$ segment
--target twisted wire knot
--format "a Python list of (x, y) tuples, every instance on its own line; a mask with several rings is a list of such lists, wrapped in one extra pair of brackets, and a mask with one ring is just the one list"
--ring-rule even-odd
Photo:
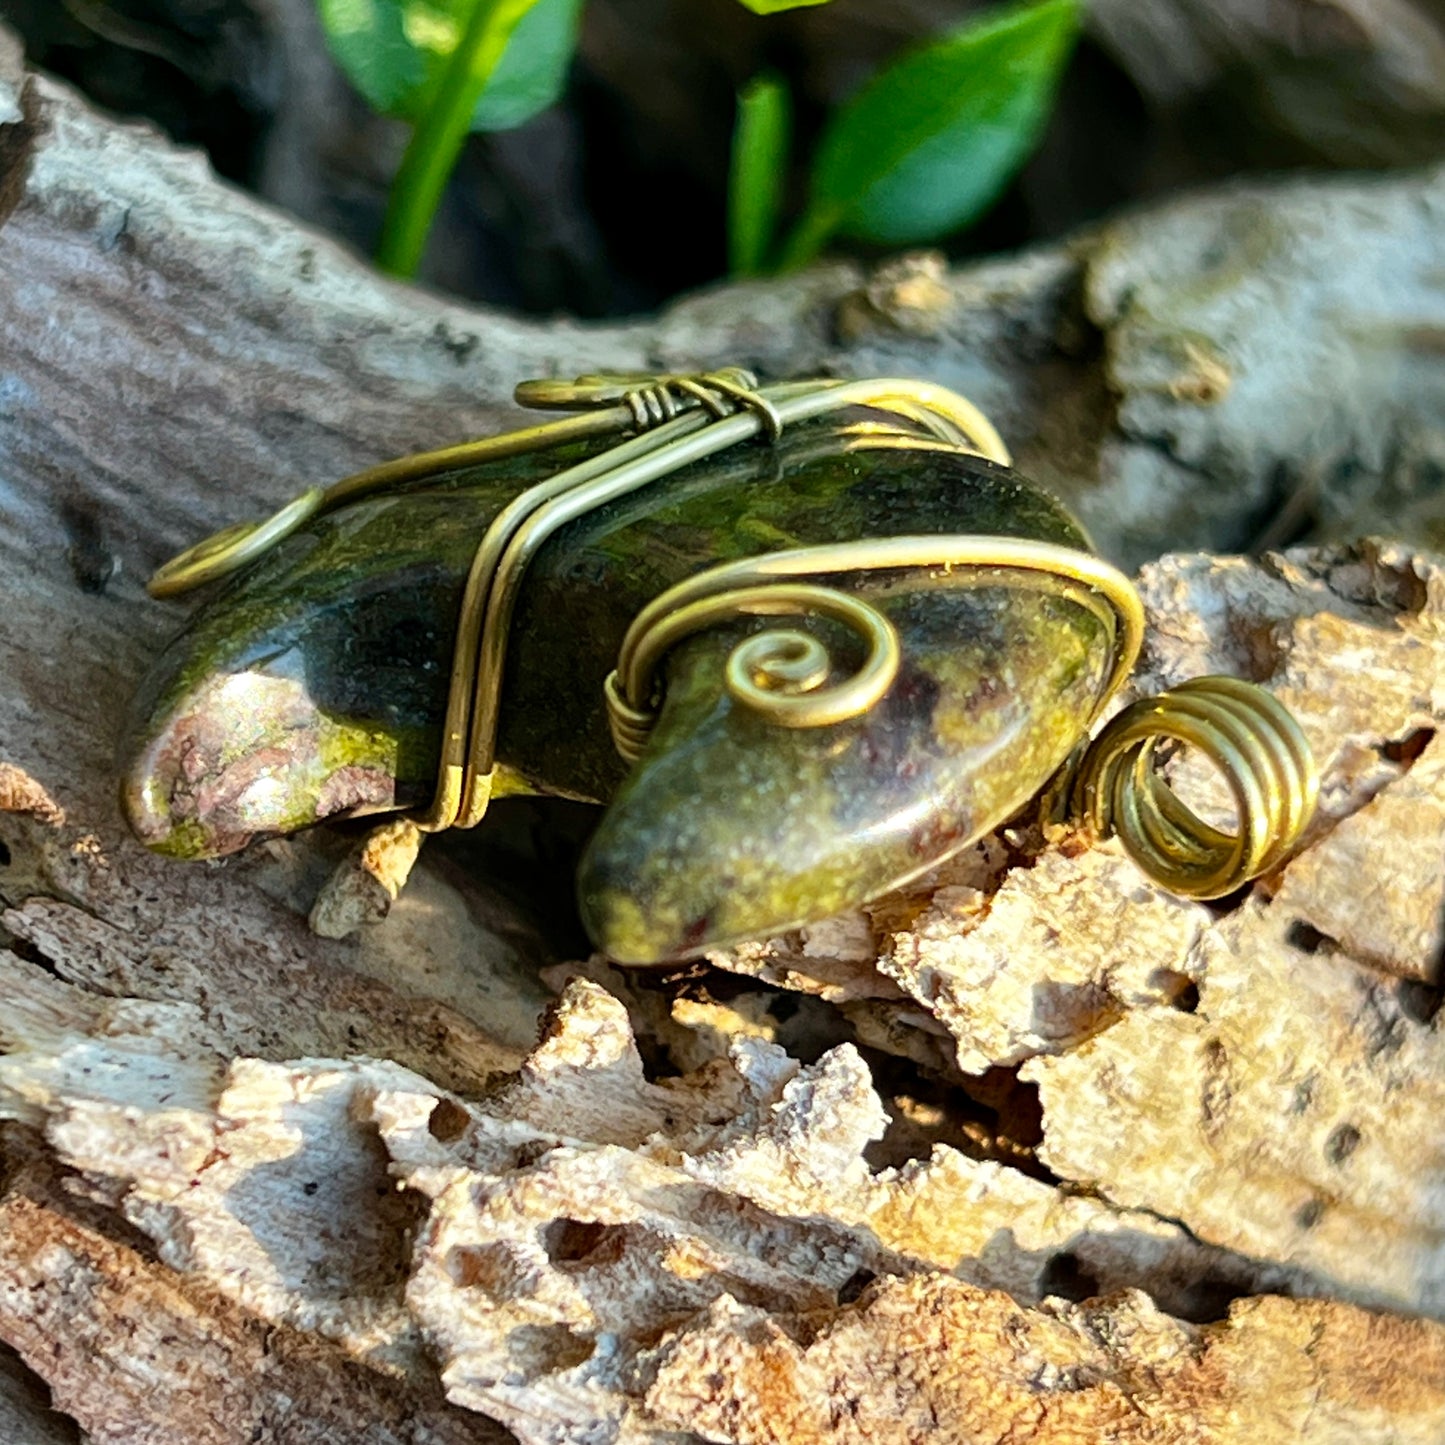
[(595, 373), (582, 376), (571, 382), (549, 380), (524, 382), (515, 389), (516, 401), (532, 408), (576, 410), (622, 406), (631, 414), (632, 430), (640, 434), (669, 422), (687, 410), (702, 409), (718, 421), (745, 409), (757, 415), (769, 440), (776, 441), (782, 434), (782, 420), (774, 404), (759, 391), (758, 377), (742, 367), (727, 367), (708, 372), (672, 374)]

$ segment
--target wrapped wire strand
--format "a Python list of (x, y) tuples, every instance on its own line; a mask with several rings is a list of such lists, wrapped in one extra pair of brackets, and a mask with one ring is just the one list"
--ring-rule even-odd
[(755, 406), (771, 436), (778, 424), (775, 410), (756, 392), (756, 377), (739, 367), (693, 377), (587, 376), (574, 382), (530, 381), (516, 387), (517, 403), (535, 409), (565, 409), (573, 414), (554, 421), (397, 458), (348, 476), (326, 488), (312, 487), (265, 519), (234, 524), (171, 558), (154, 572), (146, 585), (151, 597), (176, 597), (221, 579), (249, 564), (320, 513), (331, 511), (366, 496), (402, 489), (449, 471), (632, 430), (640, 434), (699, 407), (717, 419), (747, 405)]
[(565, 524), (678, 470), (771, 430), (766, 408), (773, 408), (779, 427), (856, 407), (890, 411), (898, 402), (915, 411), (925, 432), (920, 444), (963, 449), (1007, 465), (1008, 454), (996, 432), (970, 403), (941, 387), (915, 381), (888, 379), (874, 381), (785, 383), (758, 394), (765, 406), (740, 403), (728, 415), (715, 419), (699, 405), (570, 468), (521, 494), (493, 521), (476, 554), (462, 602), (436, 801), (417, 821), (425, 830), (473, 826), (484, 813), (489, 796), (501, 691), (511, 620), (527, 566), (543, 545)]

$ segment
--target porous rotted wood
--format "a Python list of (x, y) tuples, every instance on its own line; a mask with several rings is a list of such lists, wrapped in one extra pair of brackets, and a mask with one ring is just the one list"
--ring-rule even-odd
[[(324, 1445), (343, 1439), (375, 1445), (505, 1445), (508, 1433), (483, 1418), (449, 1405), (432, 1378), (401, 1379), (365, 1368), (323, 1340), (240, 1312), (196, 1279), (187, 1280), (97, 1223), (67, 1195), (66, 1183), (45, 1162), (22, 1164), (0, 1199), (0, 1331), (22, 1359), (44, 1375), (56, 1409), (72, 1415), (95, 1445), (221, 1445), (268, 1440)], [(56, 1445), (77, 1440), (73, 1426), (60, 1415), (43, 1426), (50, 1433), (5, 1434), (8, 1445)]]
[[(438, 1368), (453, 1402), (503, 1422), (524, 1442), (665, 1441), (675, 1429), (715, 1440), (915, 1439), (927, 1419), (943, 1440), (975, 1440), (985, 1420), (1008, 1422), (1017, 1440), (1219, 1441), (1332, 1440), (1348, 1425), (1366, 1440), (1431, 1440), (1441, 1424), (1445, 1328), (1427, 1321), (1377, 1316), (1337, 1301), (1239, 1300), (1221, 1325), (1188, 1326), (1130, 1289), (1078, 1306), (1024, 1307), (1023, 1245), (1068, 1231), (1075, 1253), (1100, 1269), (1098, 1244), (1162, 1293), (1223, 1263), (1244, 1284), (1249, 1271), (1152, 1218), (1009, 1184), (944, 1147), (905, 1169), (871, 1172), (861, 1154), (884, 1120), (861, 1060), (846, 1044), (803, 1068), (774, 1045), (746, 1039), (694, 1076), (649, 1083), (622, 1007), (592, 982), (567, 987), (539, 1044), (508, 1087), (471, 1102), (379, 1061), (223, 1062), (195, 1044), (180, 1006), (92, 1008), (88, 1033), (64, 1029), (66, 987), (22, 965), (7, 978), (8, 1057), (0, 1061), (0, 1105), (68, 1167), (110, 1233), (58, 1202), (42, 1170), (22, 1169), (0, 1205), (0, 1328), (32, 1360), (49, 1340), (49, 1379), (98, 1439), (144, 1438), (134, 1421), (183, 1420), (203, 1387), (223, 1440), (238, 1409), (266, 1410), (291, 1341), (351, 1382), (352, 1359), (386, 1371), (390, 1409), (365, 1438), (389, 1441), (398, 1398), (425, 1393)], [(139, 1362), (168, 1381), (161, 1401), (140, 1400), (126, 1372)], [(1015, 1257), (1009, 1294), (966, 1282), (990, 1267)], [(182, 1278), (111, 1236), (127, 1226)], [(275, 1328), (264, 1361), (253, 1358), (258, 1321)], [(978, 1225), (1008, 1218), (980, 1249)], [(305, 1411), (315, 1381), (291, 1382)], [(260, 1393), (234, 1383), (261, 1370)], [(1277, 1270), (1276, 1286), (1307, 1283)], [(89, 1393), (104, 1382), (104, 1412)]]
[[(729, 1197), (789, 1219), (798, 1251), (813, 1250), (811, 1218), (846, 1281), (860, 1270), (943, 1268), (1030, 1301), (1045, 1295), (1054, 1253), (1066, 1245), (1104, 1289), (1133, 1282), (1144, 1271), (1161, 1300), (1187, 1312), (1202, 1281), (1232, 1291), (1308, 1283), (1297, 1276), (1200, 1247), (1153, 1215), (1061, 1195), (1038, 1179), (943, 1148), (898, 1170), (871, 1171), (864, 1152), (887, 1122), (866, 1067), (846, 1045), (804, 1069), (774, 1044), (739, 1038), (729, 1054), (664, 1087), (646, 1081), (625, 1011), (606, 991), (578, 981), (564, 995), (551, 1032), (511, 1085), (477, 1107), (390, 1063), (226, 1061), (186, 1006), (98, 1002), (16, 960), (5, 966), (0, 1111), (35, 1129), (177, 1267), (213, 1279), (215, 1287), (262, 1316), (326, 1334), (371, 1363), (399, 1369), (418, 1367), (417, 1294), (402, 1306), (416, 1200), (395, 1194), (393, 1180), (429, 1194), (447, 1143), (475, 1176), (443, 1170), (454, 1185), (431, 1219), (456, 1211), (471, 1248), (530, 1250), (568, 1218), (593, 1222), (597, 1210), (650, 1220), (655, 1231), (685, 1233)], [(616, 1335), (646, 1339), (658, 1323), (624, 1290), (614, 1306)], [(716, 1228), (718, 1260), (751, 1257), (760, 1223)], [(442, 1270), (428, 1330), (444, 1332), (458, 1281)], [(654, 1259), (647, 1267), (664, 1299), (672, 1265)], [(481, 1187), (493, 1197), (483, 1220), (476, 1218)], [(661, 1208), (663, 1184), (685, 1197)], [(802, 1282), (825, 1266), (810, 1258)]]
[(1306, 1440), (1347, 1440), (1393, 1445), (1437, 1440), (1444, 1411), (1445, 1328), (1370, 1315), (1327, 1303), (1300, 1305), (1266, 1297), (1236, 1306), (1225, 1324), (1192, 1330), (1162, 1316), (1138, 1295), (1035, 1312), (943, 1277), (881, 1281), (854, 1306), (779, 1321), (732, 1303), (715, 1308), (709, 1328), (675, 1344), (650, 1397), (658, 1412), (699, 1429), (705, 1438), (763, 1445), (780, 1439), (815, 1445), (894, 1439), (966, 1443), (997, 1439), (1059, 1445), (1106, 1440), (1113, 1445), (1277, 1445)]
[[(1439, 176), (1239, 189), (1138, 214), (1057, 250), (955, 272), (916, 258), (865, 277), (847, 267), (690, 298), (655, 322), (592, 329), (491, 317), (406, 291), (212, 179), (198, 160), (94, 114), (7, 55), (0, 95), (0, 566), (8, 582), (0, 664), (0, 1106), (33, 1156), (0, 1198), (0, 1331), (96, 1440), (244, 1439), (282, 1419), (291, 1439), (489, 1439), (494, 1419), (526, 1441), (862, 1438), (961, 1438), (996, 1410), (1020, 1439), (1438, 1439), (1442, 1312), (1439, 993), (1427, 900), (1440, 897), (1438, 728), (1445, 713), (1441, 572), (1407, 547), (1348, 546), (1251, 564), (1195, 555), (1166, 559), (1143, 574), (1152, 623), (1141, 686), (1220, 669), (1264, 680), (1298, 711), (1326, 770), (1317, 846), (1227, 911), (1177, 903), (1148, 888), (1118, 851), (1020, 828), (984, 843), (910, 895), (731, 960), (733, 997), (582, 965), (533, 1048), (546, 990), (488, 897), (425, 863), (386, 925), (348, 942), (316, 938), (303, 919), (337, 852), (321, 838), (198, 869), (152, 860), (125, 837), (113, 803), (113, 748), (130, 689), (174, 619), (139, 590), (148, 568), (184, 541), (377, 457), (492, 427), (517, 376), (622, 366), (752, 362), (768, 370), (923, 374), (970, 392), (998, 417), (1026, 467), (1075, 494), (1105, 541), (1135, 558), (1175, 541), (1240, 541), (1298, 480), (1337, 527), (1438, 519), (1435, 334), (1443, 324)], [(925, 1092), (990, 1083), (1042, 1101), (1037, 1139), (973, 1137)], [(1376, 918), (1341, 907), (1339, 881), (1355, 870)], [(649, 1078), (640, 1046), (681, 1073)], [(1389, 863), (1405, 816), (1409, 866)]]
[(1445, 853), (1445, 736), (1433, 731), (1433, 718), (1395, 740), (1395, 750), (1409, 757), (1409, 768), (1354, 814), (1345, 817), (1287, 874), (1277, 900), (1278, 906), (1321, 935), (1315, 946), (1335, 944), (1356, 959), (1430, 987), (1439, 985), (1445, 956), (1445, 888), (1438, 861)]

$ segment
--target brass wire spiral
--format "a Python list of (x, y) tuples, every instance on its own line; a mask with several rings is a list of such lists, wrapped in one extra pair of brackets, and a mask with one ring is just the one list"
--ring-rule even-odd
[[(744, 638), (730, 653), (725, 669), (725, 687), (736, 701), (776, 725), (797, 729), (823, 726), (865, 713), (889, 690), (902, 660), (897, 630), (877, 608), (849, 594), (815, 584), (768, 581), (729, 587), (732, 576), (757, 575), (754, 569), (716, 569), (664, 594), (638, 616), (623, 643), (618, 666), (603, 683), (614, 745), (626, 763), (635, 764), (649, 737), (658, 712), (657, 675), (666, 653), (688, 636), (739, 617), (801, 615), (824, 617), (842, 624), (867, 646), (864, 664), (842, 683), (827, 684), (834, 665), (826, 647), (815, 635), (795, 629), (772, 629)], [(807, 558), (806, 550), (791, 555)]]
[[(322, 512), (464, 467), (587, 440), (621, 438), (519, 494), (490, 524), (474, 555), (460, 607), (434, 800), (414, 821), (424, 831), (474, 825), (489, 802), (509, 629), (526, 568), (546, 541), (571, 520), (694, 463), (758, 436), (775, 442), (787, 425), (850, 408), (868, 408), (889, 418), (852, 424), (854, 444), (969, 453), (1008, 466), (1008, 447), (973, 403), (939, 386), (912, 380), (792, 382), (761, 388), (750, 372), (729, 368), (697, 375), (592, 375), (570, 382), (524, 381), (515, 392), (523, 406), (570, 411), (560, 420), (391, 461), (303, 494), (265, 521), (234, 526), (178, 555), (155, 572), (148, 589), (157, 597), (177, 595), (234, 572)], [(734, 701), (781, 727), (822, 727), (865, 714), (888, 692), (900, 665), (900, 639), (885, 615), (871, 603), (818, 579), (890, 569), (924, 569), (942, 585), (977, 585), (1006, 579), (1067, 594), (1106, 621), (1113, 648), (1111, 673), (1096, 702), (1095, 719), (1134, 668), (1143, 635), (1143, 608), (1129, 579), (1091, 553), (1009, 537), (943, 535), (874, 539), (769, 553), (708, 569), (665, 591), (634, 618), (604, 690), (613, 744), (628, 763), (641, 756), (662, 703), (662, 664), (672, 647), (705, 628), (746, 617), (822, 617), (844, 626), (863, 644), (864, 662), (850, 675), (834, 680), (834, 663), (821, 639), (796, 627), (768, 629), (744, 638), (728, 657), (725, 680)], [(1277, 863), (1298, 841), (1313, 811), (1318, 782), (1307, 742), (1289, 713), (1260, 687), (1211, 676), (1126, 708), (1074, 756), (1050, 792), (1103, 835), (1115, 831), (1141, 867), (1170, 889), (1194, 897), (1219, 896)], [(1220, 768), (1234, 796), (1240, 826), (1233, 835), (1207, 824), (1177, 798), (1155, 767), (1155, 747), (1168, 738), (1198, 747)]]

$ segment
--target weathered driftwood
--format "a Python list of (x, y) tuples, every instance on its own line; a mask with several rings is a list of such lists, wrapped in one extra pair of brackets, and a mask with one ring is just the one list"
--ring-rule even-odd
[[(1076, 501), (1103, 548), (1133, 564), (1173, 547), (1235, 548), (1268, 527), (1290, 498), (1319, 513), (1331, 535), (1351, 537), (1387, 522), (1418, 535), (1441, 522), (1438, 336), (1445, 322), (1438, 216), (1445, 175), (1259, 184), (1194, 196), (1105, 225), (1067, 245), (951, 273), (928, 259), (893, 263), (869, 278), (848, 264), (690, 297), (653, 322), (591, 327), (516, 321), (421, 296), (377, 279), (335, 248), (212, 180), (201, 157), (175, 151), (146, 130), (107, 123), (40, 77), (21, 84), (16, 54), (5, 61), (5, 167), (0, 289), (3, 298), (7, 464), (11, 481), (44, 484), (69, 521), (79, 573), (94, 578), (119, 563), (121, 589), (222, 518), (269, 508), (302, 488), (415, 446), (443, 444), (518, 418), (506, 400), (517, 378), (602, 367), (692, 367), (733, 360), (778, 375), (827, 369), (843, 374), (924, 373), (973, 397), (995, 418), (1026, 470)], [(33, 512), (15, 545), (46, 546), (53, 535)], [(137, 508), (137, 478), (157, 484)]]
[[(1444, 1416), (1445, 1327), (1329, 1301), (1239, 1300), (1224, 1324), (1188, 1326), (1129, 1288), (1086, 1304), (1027, 1307), (1030, 1267), (1068, 1255), (1073, 1269), (1146, 1279), (1158, 1295), (1189, 1281), (1231, 1291), (1244, 1280), (1336, 1287), (1238, 1257), (1210, 1275), (1219, 1255), (1156, 1218), (1070, 1195), (943, 1147), (901, 1169), (871, 1173), (862, 1151), (885, 1121), (862, 1060), (845, 1044), (806, 1068), (766, 1041), (739, 1040), (727, 1057), (682, 1080), (648, 1083), (623, 1008), (594, 983), (566, 989), (541, 1044), (509, 1085), (471, 1103), (396, 1065), (371, 1060), (225, 1061), (199, 1041), (191, 1008), (91, 1000), (87, 1034), (69, 987), (20, 962), (8, 970), (6, 1020), (12, 1052), (0, 1067), (2, 1106), (39, 1135), (105, 1225), (83, 1218), (41, 1164), (20, 1167), (6, 1197), (0, 1323), (28, 1359), (49, 1371), (58, 1400), (101, 1439), (168, 1438), (197, 1409), (224, 1415), (206, 1439), (244, 1439), (236, 1424), (266, 1417), (266, 1390), (293, 1393), (301, 1438), (323, 1438), (353, 1410), (373, 1439), (392, 1440), (385, 1421), (430, 1409), (440, 1438), (469, 1438), (428, 1393), (438, 1368), (452, 1402), (506, 1423), (522, 1441), (664, 1440), (677, 1430), (719, 1440), (912, 1439), (927, 1419), (942, 1440), (972, 1440), (990, 1419), (1028, 1439), (1211, 1440), (1436, 1440)], [(243, 1336), (261, 1323), (312, 1341), (309, 1360), (327, 1379), (286, 1378), (285, 1348), (273, 1344), (263, 1369)], [(207, 1382), (255, 1369), (264, 1377), (232, 1401), (200, 1397), (190, 1364), (200, 1352), (221, 1363)], [(115, 1237), (124, 1222), (148, 1238), (180, 1279)], [(1201, 1102), (1190, 1077), (1182, 1089), (1150, 1081), (1185, 1116)], [(164, 1392), (123, 1390), (129, 1361), (166, 1382)], [(1178, 1050), (1157, 1010), (1130, 1013)], [(1122, 1127), (1138, 1126), (1123, 1099), (1110, 1102)], [(1388, 1284), (1391, 1266), (1374, 1252), (1364, 1260)], [(968, 1282), (982, 1275), (1010, 1285), (1009, 1294)]]
[(1197, 129), (1203, 118), (1232, 132), (1218, 147), (1225, 154), (1290, 142), (1296, 156), (1343, 165), (1401, 164), (1439, 156), (1445, 109), (1445, 17), (1434, 0), (1288, 0), (1279, 4), (1260, 4), (1255, 0), (1164, 0), (1142, 8), (1123, 0), (1100, 0), (1089, 9), (1089, 25), (1156, 108)]
[[(1145, 570), (1152, 625), (1142, 685), (1221, 668), (1269, 682), (1299, 713), (1327, 771), (1314, 846), (1243, 901), (1211, 909), (1158, 896), (1114, 849), (1021, 829), (987, 841), (909, 897), (724, 960), (733, 986), (562, 964), (546, 976), (562, 997), (532, 1046), (548, 991), (480, 896), (427, 856), (389, 925), (341, 942), (308, 933), (303, 917), (328, 866), (324, 840), (192, 869), (149, 858), (125, 837), (114, 808), (112, 750), (128, 691), (171, 618), (141, 596), (139, 578), (176, 544), (377, 456), (493, 425), (515, 376), (598, 367), (749, 361), (772, 370), (909, 371), (961, 385), (998, 413), (1032, 469), (1073, 489), (1110, 539), (1139, 554), (1168, 532), (1223, 541), (1253, 527), (1284, 465), (1322, 476), (1350, 459), (1401, 517), (1440, 505), (1424, 486), (1442, 383), (1425, 350), (1442, 317), (1438, 178), (1242, 191), (1141, 215), (1059, 251), (951, 275), (922, 262), (863, 279), (847, 267), (691, 299), (655, 323), (591, 330), (486, 317), (381, 283), (331, 247), (211, 181), (199, 163), (31, 78), (1, 119), (0, 435), (0, 892), (1, 1334), (94, 1440), (494, 1440), (624, 1440), (1023, 1439), (1436, 1441), (1445, 1427), (1439, 991), (1445, 579), (1402, 546), (1307, 551), (1259, 565), (1183, 556)], [(3, 1406), (42, 1420), (8, 1363)], [(1364, 331), (1389, 363), (1355, 360)], [(1212, 245), (1212, 282), (1189, 279)]]

